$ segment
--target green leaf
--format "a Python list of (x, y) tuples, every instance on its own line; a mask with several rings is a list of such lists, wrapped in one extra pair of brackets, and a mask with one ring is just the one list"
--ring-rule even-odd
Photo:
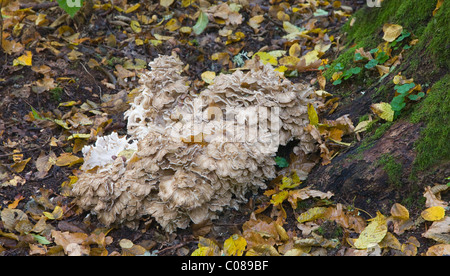
[(45, 119), (41, 117), (35, 109), (31, 106), (30, 105), (32, 112), (32, 113), (35, 119), (38, 120), (45, 120)]
[(390, 105), (391, 103), (392, 110), (396, 111), (400, 111), (404, 108), (406, 104), (404, 100), (404, 95), (399, 95), (395, 97), (394, 97), (391, 102)]
[(407, 84), (400, 85), (396, 85), (394, 88), (398, 93), (403, 94), (407, 93), (409, 90), (415, 87), (415, 84), (413, 83), (405, 83)]
[(379, 61), (377, 59), (373, 59), (369, 61), (365, 66), (365, 68), (370, 69), (376, 66), (377, 64), (378, 66)]
[(275, 157), (275, 161), (278, 167), (279, 166), (280, 168), (284, 168), (289, 166), (289, 164), (285, 158), (281, 157), (277, 157), (279, 156)]
[(333, 85), (337, 85), (343, 82), (341, 81), (343, 80), (339, 79), (337, 80), (332, 83)]
[(377, 55), (376, 60), (378, 60), (379, 65), (380, 64), (384, 64), (389, 58), (389, 57), (385, 52), (381, 52)]
[(341, 63), (337, 63), (334, 67), (335, 72), (336, 71), (339, 71), (344, 69), (344, 67)]
[(31, 234), (37, 242), (38, 241), (40, 244), (45, 245), (52, 243), (49, 241), (44, 237), (40, 235), (35, 234)]
[(356, 62), (357, 61), (365, 59), (364, 58), (360, 53), (356, 53), (354, 58)]
[(201, 12), (198, 18), (196, 23), (193, 27), (192, 30), (193, 28), (194, 33), (198, 35), (202, 33), (208, 24), (209, 22), (207, 15), (202, 11)]
[(327, 16), (328, 14), (328, 12), (322, 9), (317, 9), (316, 12), (315, 11), (313, 15), (316, 17), (323, 16)]
[(58, 3), (61, 8), (65, 11), (73, 18), (76, 13), (77, 12), (79, 11), (83, 4), (84, 0), (57, 0)]

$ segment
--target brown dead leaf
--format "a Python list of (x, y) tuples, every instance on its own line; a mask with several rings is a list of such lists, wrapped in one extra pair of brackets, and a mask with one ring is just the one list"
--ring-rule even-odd
[(439, 256), (450, 255), (450, 244), (439, 244), (429, 247), (426, 253), (426, 256)]
[(435, 206), (440, 206), (444, 208), (447, 207), (448, 203), (440, 199), (440, 197), (438, 193), (435, 193), (433, 192), (431, 187), (429, 186), (428, 185), (425, 189), (425, 193), (422, 195), (426, 198), (426, 202), (425, 205), (427, 208)]
[(51, 235), (55, 243), (63, 247), (65, 253), (70, 256), (80, 256), (89, 254), (90, 250), (89, 246), (83, 245), (83, 242), (87, 239), (88, 235), (84, 233), (76, 233), (64, 232), (52, 230)]
[(36, 178), (41, 178), (45, 177), (52, 166), (56, 164), (57, 159), (55, 154), (52, 150), (47, 156), (44, 151), (42, 151), (36, 161), (36, 167), (38, 171), (36, 174)]
[(438, 242), (447, 244), (450, 243), (450, 217), (446, 216), (442, 220), (436, 221), (434, 221), (430, 227), (426, 232), (422, 234), (423, 237), (432, 239)]

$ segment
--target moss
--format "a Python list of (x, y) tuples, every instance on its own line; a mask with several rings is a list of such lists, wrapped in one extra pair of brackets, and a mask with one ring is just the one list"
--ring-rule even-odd
[(413, 167), (413, 172), (426, 170), (439, 163), (450, 160), (450, 148), (448, 142), (450, 135), (450, 74), (447, 74), (432, 86), (431, 90), (421, 104), (417, 106), (415, 110), (410, 115), (410, 121), (414, 123), (425, 122), (425, 128), (421, 131), (421, 135), (419, 139), (415, 144), (415, 149), (417, 153)]
[(324, 72), (324, 76), (325, 76), (327, 80), (330, 80), (333, 74), (338, 71), (343, 71), (341, 70), (336, 70), (334, 69), (336, 65), (340, 64), (345, 68), (349, 68), (351, 63), (353, 63), (354, 53), (356, 49), (356, 47), (352, 47), (342, 53), (330, 64), (330, 68)]
[[(371, 135), (367, 137), (365, 137), (356, 151), (357, 155), (358, 154), (372, 147), (377, 140), (392, 126), (393, 122), (385, 122), (375, 129), (374, 133)], [(375, 123), (374, 123), (370, 125), (370, 130), (368, 128), (368, 132), (369, 131), (373, 129)]]
[(390, 184), (396, 186), (394, 187), (400, 188), (402, 185), (401, 176), (402, 178), (403, 168), (402, 164), (397, 162), (394, 157), (390, 154), (384, 154), (380, 159), (377, 164), (383, 165), (383, 170), (387, 173), (389, 181)]
[[(434, 68), (439, 67), (444, 71), (448, 71), (450, 68), (450, 44), (448, 35), (450, 32), (450, 3), (444, 3), (435, 15), (431, 19), (424, 29), (423, 32), (419, 38), (419, 43), (414, 47), (412, 52), (410, 55), (414, 60), (414, 56), (419, 62), (417, 64), (413, 63), (414, 66), (411, 66), (407, 71), (412, 73), (419, 69), (421, 64), (424, 62), (431, 62), (435, 64)], [(438, 72), (436, 70), (429, 70), (431, 75)], [(417, 58), (424, 56), (426, 59)], [(436, 1), (430, 1), (433, 3)]]
[[(353, 59), (355, 49), (362, 47), (367, 50), (378, 46), (382, 41), (382, 28), (385, 23), (399, 24), (406, 30), (410, 31), (417, 37), (419, 37), (419, 44), (416, 48), (421, 49), (414, 52), (413, 56), (428, 50), (435, 56), (444, 55), (435, 62), (448, 63), (450, 59), (450, 51), (445, 49), (449, 45), (448, 40), (450, 14), (449, 11), (450, 5), (444, 3), (434, 18), (432, 14), (436, 6), (437, 0), (410, 0), (406, 1), (402, 0), (384, 0), (380, 8), (372, 7), (374, 8), (366, 7), (359, 10), (348, 21), (343, 27), (343, 31), (347, 33), (345, 41), (347, 48), (330, 65), (331, 67), (325, 73), (325, 78), (330, 79), (335, 70), (333, 69), (336, 64), (340, 63), (346, 68), (348, 68)], [(416, 70), (420, 64), (413, 64), (411, 70)], [(355, 19), (353, 26), (350, 26), (351, 19)]]

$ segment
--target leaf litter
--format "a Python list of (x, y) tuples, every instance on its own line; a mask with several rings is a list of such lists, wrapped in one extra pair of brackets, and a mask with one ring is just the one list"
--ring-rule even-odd
[[(1, 47), (6, 61), (1, 70), (22, 84), (20, 90), (9, 89), (1, 107), (13, 105), (22, 109), (13, 113), (23, 120), (17, 129), (13, 129), (14, 121), (4, 111), (0, 115), (0, 132), (2, 159), (0, 166), (0, 189), (20, 188), (24, 194), (8, 197), (1, 194), (0, 254), (7, 255), (13, 248), (25, 255), (125, 255), (157, 255), (174, 247), (175, 254), (208, 256), (293, 255), (416, 255), (420, 244), (412, 235), (400, 243), (399, 238), (424, 223), (432, 223), (422, 236), (439, 243), (427, 249), (426, 255), (443, 255), (449, 252), (447, 204), (440, 200), (440, 193), (447, 189), (426, 188), (427, 207), (417, 218), (411, 219), (407, 208), (398, 203), (393, 204), (390, 215), (377, 212), (374, 218), (367, 219), (368, 213), (355, 207), (334, 202), (332, 193), (319, 191), (302, 185), (309, 172), (318, 162), (325, 166), (343, 150), (352, 144), (356, 133), (364, 132), (366, 126), (355, 127), (346, 115), (330, 121), (323, 118), (323, 111), (330, 108), (329, 115), (339, 105), (338, 99), (325, 90), (327, 81), (321, 73), (339, 49), (339, 25), (352, 15), (353, 8), (338, 1), (274, 1), (252, 4), (242, 1), (228, 3), (197, 1), (176, 1), (164, 0), (133, 4), (122, 1), (96, 1), (90, 10), (98, 30), (83, 29), (59, 10), (22, 8), (20, 1), (9, 1), (3, 7)], [(217, 242), (212, 233), (219, 225), (196, 225), (193, 239), (165, 235), (154, 230), (138, 242), (97, 226), (92, 218), (86, 218), (70, 201), (70, 186), (77, 181), (78, 167), (82, 164), (81, 149), (106, 132), (123, 127), (122, 113), (134, 96), (133, 90), (148, 62), (157, 55), (171, 51), (182, 53), (196, 74), (189, 75), (193, 85), (199, 88), (212, 84), (217, 73), (246, 68), (246, 64), (255, 58), (270, 64), (285, 78), (295, 78), (304, 73), (316, 88), (317, 102), (308, 107), (309, 123), (308, 130), (320, 145), (320, 157), (305, 163), (304, 156), (291, 156), (290, 162), (279, 158), (279, 177), (273, 180), (271, 187), (262, 194), (239, 229)], [(390, 43), (399, 43), (408, 36), (400, 25), (386, 23), (383, 28), (383, 39), (386, 43), (369, 52), (359, 48), (355, 53), (373, 64), (367, 70), (377, 70), (381, 77), (390, 73), (390, 68), (401, 60), (401, 52), (393, 57)], [(375, 104), (372, 109), (376, 116), (391, 122), (404, 102), (414, 101), (423, 96), (421, 87), (399, 74), (394, 79), (399, 97), (397, 102)], [(359, 74), (359, 70), (338, 73), (333, 82)], [(35, 184), (53, 179), (58, 182), (49, 188)], [(142, 233), (152, 228), (152, 220), (143, 221)], [(0, 86), (8, 81), (2, 76)], [(107, 31), (106, 25), (115, 26)], [(418, 42), (411, 40), (408, 46)]]

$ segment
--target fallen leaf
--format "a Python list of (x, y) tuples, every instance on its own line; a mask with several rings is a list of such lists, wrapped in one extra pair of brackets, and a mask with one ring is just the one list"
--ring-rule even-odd
[(428, 249), (425, 255), (428, 256), (446, 256), (450, 255), (450, 244), (438, 244), (430, 247)]
[(55, 165), (57, 159), (55, 153), (52, 151), (47, 155), (42, 151), (36, 161), (36, 167), (38, 171), (36, 175), (37, 178), (41, 178), (45, 177), (53, 165)]
[(408, 220), (409, 218), (409, 211), (402, 205), (398, 203), (395, 203), (392, 207), (390, 211), (392, 216), (395, 218), (397, 218), (403, 220)]
[(450, 217), (446, 216), (444, 218), (438, 221), (434, 221), (432, 224), (425, 233), (422, 234), (423, 237), (432, 239), (438, 242), (443, 243), (450, 244)]
[(171, 32), (178, 30), (181, 26), (180, 22), (177, 19), (173, 18), (167, 22), (165, 26), (165, 29)]
[(314, 107), (311, 103), (308, 103), (308, 109), (307, 109), (309, 121), (310, 125), (317, 126), (319, 122), (318, 114), (317, 113)]
[(75, 164), (80, 163), (83, 161), (83, 158), (81, 158), (72, 154), (73, 153), (62, 153), (57, 159), (55, 164), (58, 166), (62, 167), (63, 166), (71, 166)]
[(314, 220), (325, 217), (326, 213), (328, 210), (328, 208), (324, 207), (314, 207), (308, 210), (308, 211), (301, 214), (297, 217), (297, 221), (300, 223), (301, 223)]
[(74, 256), (89, 255), (90, 250), (89, 246), (82, 244), (87, 239), (88, 235), (84, 233), (76, 233), (64, 232), (52, 230), (51, 235), (54, 240), (55, 244), (62, 246), (65, 253), (70, 256)]
[(433, 12), (433, 16), (435, 16), (435, 15), (440, 8), (444, 2), (444, 0), (438, 0), (438, 2), (437, 2), (435, 10)]
[(201, 76), (202, 80), (209, 84), (212, 84), (214, 80), (215, 76), (216, 78), (216, 73), (212, 71), (206, 71), (201, 74)]
[(63, 210), (60, 206), (56, 206), (52, 212), (52, 213), (47, 212), (43, 212), (43, 213), (48, 219), (55, 220), (61, 219), (63, 215)]
[(139, 3), (136, 4), (128, 8), (125, 12), (126, 13), (131, 13), (137, 10), (142, 5)]
[(390, 104), (388, 103), (382, 102), (380, 103), (372, 104), (370, 107), (373, 112), (381, 118), (387, 121), (388, 121), (392, 122), (394, 117), (394, 112)]
[(387, 232), (387, 222), (385, 218), (381, 213), (377, 211), (377, 215), (370, 223), (361, 233), (358, 239), (353, 243), (357, 249), (366, 249), (376, 245), (383, 240)]
[(247, 244), (246, 240), (241, 236), (237, 234), (234, 234), (224, 242), (224, 251), (226, 256), (242, 256)]
[(386, 23), (383, 27), (384, 37), (383, 35), (383, 40), (390, 42), (394, 41), (402, 32), (403, 31), (403, 27), (399, 25)]
[(12, 169), (17, 173), (18, 173), (22, 172), (27, 164), (31, 159), (31, 156), (30, 158), (23, 160), (20, 161), (15, 163), (12, 165), (11, 166)]
[(167, 8), (175, 1), (173, 0), (160, 0), (160, 5), (166, 8)]
[(220, 249), (216, 242), (213, 241), (213, 240), (202, 237), (199, 238), (198, 248), (190, 255), (193, 256), (220, 256)]
[(209, 23), (208, 16), (202, 11), (200, 11), (200, 14), (195, 25), (192, 28), (195, 34), (198, 35), (202, 33), (208, 24)]
[(25, 54), (21, 56), (16, 59), (13, 60), (13, 66), (23, 65), (24, 66), (32, 66), (32, 55), (31, 51), (25, 51)]
[(423, 218), (428, 221), (437, 221), (442, 219), (445, 215), (445, 210), (443, 207), (439, 206), (435, 206), (428, 208), (421, 213), (422, 218)]
[(423, 195), (426, 199), (426, 201), (425, 206), (428, 207), (436, 206), (440, 206), (444, 208), (447, 207), (448, 203), (440, 199), (440, 196), (438, 199), (438, 194), (434, 193), (432, 188), (430, 186), (426, 186), (428, 187), (425, 187), (425, 192)]
[(133, 20), (130, 22), (130, 26), (132, 30), (136, 33), (140, 33), (142, 30), (142, 29), (139, 22), (135, 20)]

